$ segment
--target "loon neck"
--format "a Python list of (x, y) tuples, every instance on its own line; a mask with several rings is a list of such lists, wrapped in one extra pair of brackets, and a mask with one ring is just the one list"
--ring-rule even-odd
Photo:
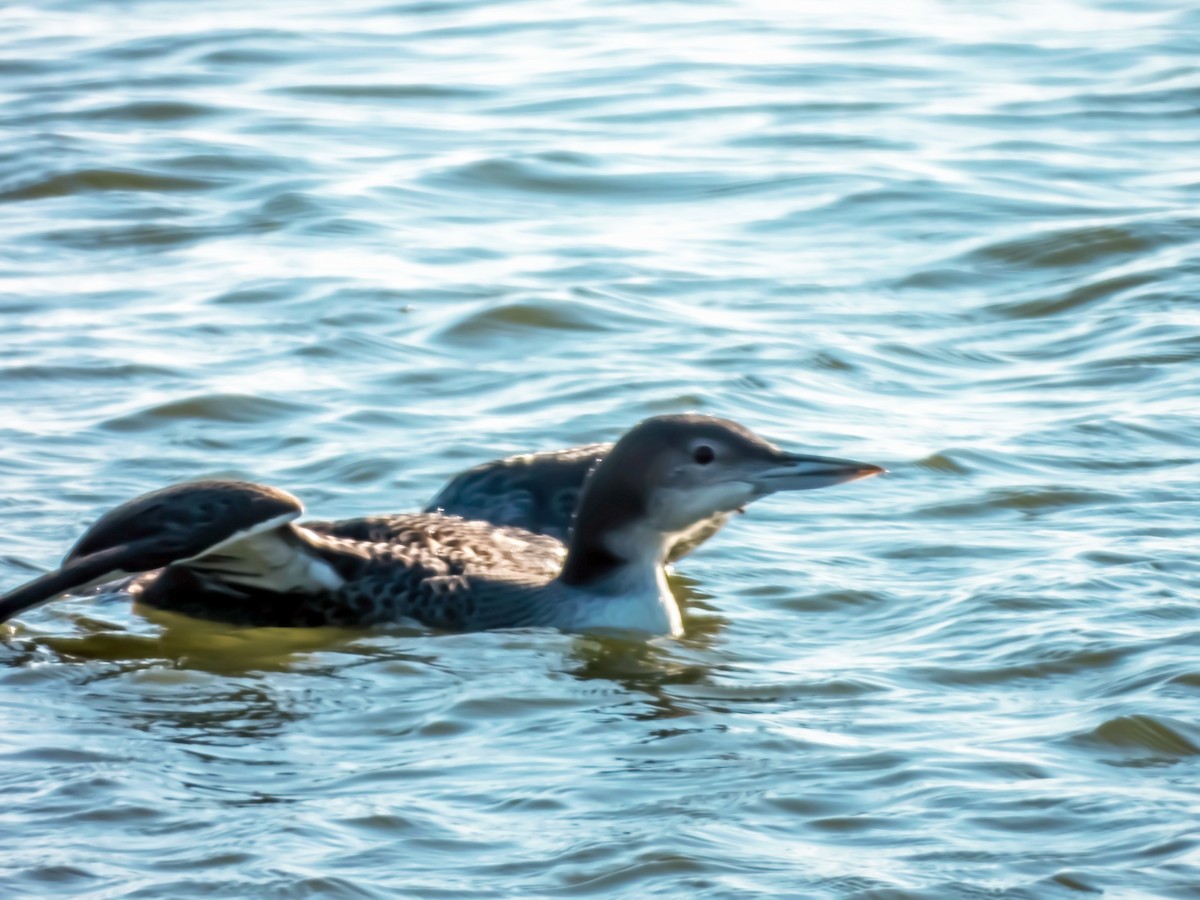
[(568, 546), (567, 557), (559, 579), (568, 586), (595, 589), (618, 583), (641, 580), (639, 576), (647, 572), (651, 575), (664, 564), (670, 545), (670, 538), (650, 526), (644, 490), (610, 457), (601, 462), (589, 476), (581, 494)]
[(645, 526), (632, 525), (625, 528), (607, 531), (592, 535), (576, 532), (569, 546), (567, 557), (559, 580), (572, 587), (586, 588), (597, 593), (623, 593), (641, 588), (648, 584), (657, 584), (657, 576), (665, 564), (671, 545), (673, 536), (663, 535)]
[(572, 540), (565, 566), (558, 580), (570, 589), (578, 601), (571, 611), (571, 627), (578, 630), (595, 631), (636, 632), (651, 635), (681, 635), (683, 631), (680, 610), (665, 579), (664, 566), (671, 542), (668, 537), (641, 523), (621, 529), (602, 533), (590, 538)]

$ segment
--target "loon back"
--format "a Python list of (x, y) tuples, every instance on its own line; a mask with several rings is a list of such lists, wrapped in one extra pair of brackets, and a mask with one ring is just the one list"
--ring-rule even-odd
[(517, 455), (480, 464), (456, 475), (443, 487), (423, 510), (428, 513), (441, 513), (503, 526), (517, 527), (566, 542), (584, 483), (589, 473), (613, 447), (610, 442), (560, 450)]

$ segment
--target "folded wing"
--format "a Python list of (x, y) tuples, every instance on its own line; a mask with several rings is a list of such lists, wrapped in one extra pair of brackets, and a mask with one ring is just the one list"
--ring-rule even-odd
[(0, 622), (61, 595), (131, 575), (173, 566), (187, 569), (203, 579), (275, 592), (314, 591), (339, 587), (341, 580), (331, 567), (313, 551), (302, 530), (290, 524), (304, 512), (299, 500), (285, 492), (258, 484), (233, 481), (203, 481), (170, 486), (127, 502), (106, 513), (86, 532), (57, 569), (0, 596)]

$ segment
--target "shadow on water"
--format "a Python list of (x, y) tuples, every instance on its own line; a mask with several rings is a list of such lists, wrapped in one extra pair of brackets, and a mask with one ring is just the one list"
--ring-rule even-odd
[[(62, 663), (93, 661), (126, 664), (93, 672), (91, 677), (104, 678), (149, 668), (168, 668), (226, 675), (304, 670), (313, 674), (331, 674), (349, 665), (366, 663), (381, 658), (431, 662), (439, 655), (439, 634), (420, 626), (395, 625), (384, 628), (251, 628), (191, 617), (134, 603), (135, 617), (124, 624), (103, 615), (111, 606), (129, 602), (128, 594), (112, 592), (77, 598), (96, 606), (67, 606), (67, 616), (76, 634), (35, 633), (20, 623), (9, 624), (10, 666), (26, 665), (45, 651)], [(580, 636), (573, 646), (571, 673), (581, 679), (595, 678), (616, 681), (633, 691), (673, 683), (696, 683), (708, 675), (707, 667), (678, 659), (679, 646), (699, 653), (711, 647), (726, 620), (712, 613), (705, 601), (709, 598), (694, 579), (671, 572), (667, 580), (681, 608), (687, 631), (680, 644), (631, 636)], [(423, 642), (428, 652), (415, 654), (401, 651), (391, 639)], [(692, 607), (708, 610), (702, 618), (688, 615)], [(326, 665), (313, 660), (331, 654), (337, 660)]]
[[(20, 624), (9, 624), (8, 648), (14, 652), (8, 663), (16, 667), (44, 659), (46, 654), (62, 663), (99, 662), (120, 665), (88, 669), (90, 678), (101, 679), (144, 670), (167, 669), (230, 676), (276, 672), (302, 671), (314, 674), (330, 674), (358, 659), (366, 661), (381, 652), (366, 639), (378, 634), (374, 630), (343, 628), (248, 628), (176, 614), (134, 604), (135, 617), (120, 622), (98, 617), (104, 610), (73, 610), (68, 614), (74, 634), (51, 634), (35, 632)], [(425, 635), (423, 629), (395, 627), (387, 632), (398, 637)], [(98, 599), (127, 603), (127, 595), (106, 595)], [(337, 661), (327, 663), (319, 662), (325, 654)]]
[(708, 654), (725, 624), (725, 619), (710, 612), (702, 617), (688, 614), (692, 608), (711, 610), (705, 601), (712, 597), (700, 590), (698, 582), (687, 576), (672, 572), (667, 579), (680, 606), (685, 625), (685, 635), (677, 640), (628, 638), (617, 636), (581, 636), (575, 642), (566, 663), (568, 674), (581, 681), (607, 681), (619, 685), (626, 693), (643, 696), (645, 703), (634, 708), (631, 717), (640, 720), (669, 719), (692, 715), (695, 709), (672, 698), (671, 687), (708, 683), (715, 670)]

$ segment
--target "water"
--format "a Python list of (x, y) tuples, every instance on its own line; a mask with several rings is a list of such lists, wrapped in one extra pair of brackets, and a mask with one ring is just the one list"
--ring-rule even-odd
[(172, 481), (208, 475), (254, 478), (293, 490), (318, 517), (416, 509), (459, 468), (505, 453), (611, 439), (643, 416), (692, 408), (733, 417), (787, 446), (886, 464), (889, 478), (763, 501), (678, 569), (687, 636), (638, 644), (538, 632), (475, 634), (244, 631), (138, 612), (114, 597), (72, 599), (18, 617), (0, 644), (0, 894), (6, 897), (395, 897), (640, 896), (964, 897), (1200, 897), (1200, 463), (1200, 15), (1185, 2), (841, 3), (417, 2), (265, 3), (52, 1), (0, 7), (0, 524), (0, 587), (50, 568), (87, 523), (118, 501)]

